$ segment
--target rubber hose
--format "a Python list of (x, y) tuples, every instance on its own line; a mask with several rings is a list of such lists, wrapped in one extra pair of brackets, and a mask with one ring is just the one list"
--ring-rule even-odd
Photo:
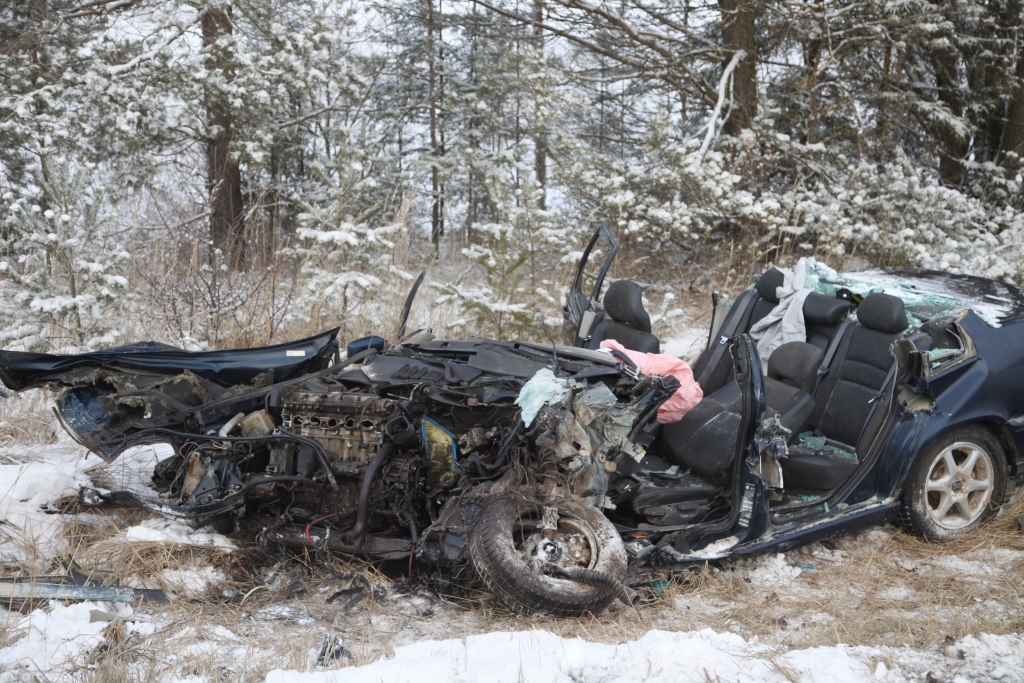
[(398, 448), (392, 443), (386, 441), (369, 462), (362, 479), (357, 508), (357, 519), (355, 525), (342, 537), (346, 544), (355, 545), (366, 529), (368, 514), (370, 492), (373, 480), (380, 467)]

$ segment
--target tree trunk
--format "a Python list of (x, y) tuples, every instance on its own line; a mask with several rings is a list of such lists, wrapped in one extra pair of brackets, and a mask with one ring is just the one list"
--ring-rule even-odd
[[(1008, 108), (1006, 124), (1001, 149), (1001, 157), (1004, 161), (1008, 152), (1016, 153), (1019, 157), (1024, 158), (1024, 86), (1019, 84)], [(1024, 58), (1018, 57), (1017, 73), (1018, 77), (1024, 81)]]
[[(998, 156), (1000, 163), (1006, 165), (1009, 153), (1014, 153), (1018, 156), (1010, 170), (1018, 170), (1024, 160), (1024, 55), (1018, 51), (1015, 74), (1017, 81), (1017, 86), (1007, 107), (1005, 126), (1002, 132), (1002, 139), (999, 149)], [(1010, 4), (1019, 14), (1021, 10), (1021, 3), (1015, 2)]]
[[(542, 210), (546, 210), (547, 166), (547, 136), (542, 122), (535, 120), (535, 134), (534, 138), (535, 156), (535, 173), (536, 181), (540, 189), (540, 194), (537, 200), (537, 207)], [(543, 19), (543, 0), (534, 0), (534, 45), (537, 60), (544, 61), (544, 38), (542, 25)]]
[(722, 12), (723, 46), (726, 53), (724, 63), (728, 62), (737, 51), (742, 50), (747, 54), (737, 65), (733, 74), (732, 92), (733, 96), (732, 110), (724, 126), (724, 131), (729, 134), (736, 134), (741, 130), (749, 127), (757, 111), (757, 88), (756, 75), (757, 55), (755, 37), (755, 20), (757, 15), (756, 0), (718, 0)]
[(806, 87), (808, 92), (808, 112), (803, 143), (812, 144), (817, 141), (817, 131), (819, 115), (817, 78), (822, 46), (822, 41), (818, 39), (813, 39), (808, 41), (805, 52), (805, 63), (807, 71)]
[[(245, 259), (245, 243), (243, 237), (243, 211), (240, 170), (238, 162), (230, 158), (230, 146), (232, 134), (232, 117), (229, 107), (220, 94), (208, 87), (205, 95), (208, 132), (206, 144), (207, 168), (207, 182), (210, 206), (210, 233), (214, 248), (221, 249), (227, 259), (230, 269), (241, 270)], [(219, 52), (215, 44), (220, 37), (232, 33), (232, 22), (228, 12), (220, 10), (208, 10), (203, 13), (201, 20), (203, 47), (208, 50), (207, 67), (209, 71), (222, 70), (226, 79), (230, 79), (230, 66), (228, 58)]]
[[(969, 140), (961, 137), (943, 127), (937, 132), (943, 147), (939, 151), (939, 173), (941, 181), (946, 185), (952, 187), (960, 187), (966, 180), (966, 172), (962, 162), (968, 151)], [(959, 95), (959, 84), (957, 74), (957, 60), (955, 55), (947, 52), (941, 52), (933, 55), (932, 61), (936, 79), (938, 98), (954, 114), (958, 116), (962, 115), (962, 105)]]
[(429, 120), (429, 129), (432, 160), (431, 169), (432, 203), (431, 212), (431, 240), (434, 245), (438, 245), (444, 233), (444, 221), (443, 190), (438, 165), (438, 158), (443, 154), (438, 142), (437, 71), (435, 61), (435, 16), (433, 0), (427, 0), (428, 7), (427, 20), (428, 80)]

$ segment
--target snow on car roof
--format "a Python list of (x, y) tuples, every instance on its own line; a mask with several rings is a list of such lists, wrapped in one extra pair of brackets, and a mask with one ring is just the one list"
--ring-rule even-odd
[[(997, 328), (1003, 323), (1024, 317), (1024, 289), (1015, 285), (978, 277), (928, 270), (898, 269), (875, 269), (839, 274), (816, 263), (813, 275), (813, 287), (817, 291), (833, 296), (839, 288), (847, 288), (856, 295), (863, 296), (873, 292), (882, 292), (902, 298), (909, 313), (918, 323), (967, 309), (972, 310), (988, 324)], [(810, 268), (808, 272), (810, 286), (812, 273)]]

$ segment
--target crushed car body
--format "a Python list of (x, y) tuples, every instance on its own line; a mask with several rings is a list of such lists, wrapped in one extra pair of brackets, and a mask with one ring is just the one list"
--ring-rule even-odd
[(1019, 471), (1024, 444), (1024, 394), (1019, 393), (1024, 292), (1012, 285), (937, 273), (903, 271), (807, 272), (813, 290), (800, 295), (801, 339), (782, 343), (763, 359), (751, 329), (777, 307), (788, 276), (773, 268), (731, 303), (716, 295), (708, 345), (689, 372), (646, 375), (661, 348), (643, 306), (640, 286), (622, 279), (603, 287), (616, 250), (613, 238), (602, 228), (585, 250), (566, 301), (565, 345), (471, 339), (442, 341), (421, 330), (392, 345), (379, 338), (356, 340), (341, 357), (336, 329), (301, 341), (258, 349), (191, 353), (151, 342), (73, 356), (0, 351), (0, 379), (12, 390), (45, 387), (56, 392), (55, 413), (73, 439), (109, 462), (134, 446), (164, 442), (175, 451), (155, 468), (157, 496), (84, 488), (78, 497), (83, 507), (140, 507), (199, 526), (249, 527), (266, 553), (297, 546), (383, 560), (417, 561), (424, 572), (458, 576), (467, 567), (508, 607), (523, 614), (579, 615), (628, 597), (628, 565), (683, 565), (774, 548), (782, 550), (897, 517), (930, 541), (949, 540), (982, 524), (1002, 501), (1010, 477)]

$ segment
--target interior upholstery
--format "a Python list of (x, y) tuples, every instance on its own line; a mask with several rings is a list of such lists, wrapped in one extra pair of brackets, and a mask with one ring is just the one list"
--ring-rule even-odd
[[(895, 297), (883, 294), (872, 294), (865, 298), (858, 309), (858, 322), (849, 326), (838, 348), (829, 373), (821, 383), (815, 394), (816, 408), (810, 422), (824, 435), (853, 448), (857, 446), (862, 429), (867, 422), (874, 404), (869, 402), (879, 393), (894, 362), (890, 347), (907, 325), (903, 301)], [(866, 305), (870, 315), (861, 315)], [(902, 327), (898, 323), (898, 316), (902, 316)], [(882, 329), (873, 328), (875, 324), (886, 327)]]
[(730, 383), (704, 398), (677, 422), (664, 425), (660, 441), (662, 458), (687, 470), (716, 485), (722, 483), (729, 468), (736, 456), (738, 434), (741, 424), (741, 393), (737, 382)]
[(897, 297), (882, 293), (872, 293), (863, 300), (857, 310), (857, 318), (862, 325), (874, 330), (891, 334), (900, 334), (908, 328), (908, 322), (903, 301)]
[(760, 276), (755, 283), (755, 288), (761, 298), (773, 303), (778, 303), (779, 299), (776, 289), (784, 285), (784, 274), (774, 266)]
[(769, 359), (767, 371), (768, 377), (799, 389), (810, 395), (815, 391), (817, 380), (817, 371), (822, 362), (824, 354), (822, 350), (811, 344), (804, 342), (790, 342), (780, 346), (774, 351)]
[[(854, 306), (850, 301), (812, 291), (806, 298), (803, 309), (806, 329), (806, 341), (825, 353), (842, 327), (843, 322)], [(759, 278), (753, 289), (745, 291), (738, 297), (722, 326), (723, 331), (735, 328), (732, 336), (749, 331), (750, 327), (770, 312), (777, 304), (776, 287), (782, 285), (784, 275), (776, 269), (772, 268)], [(714, 392), (732, 380), (731, 362), (726, 353), (717, 359), (716, 366), (706, 373), (715, 348), (713, 344), (702, 353), (693, 366), (695, 376), (707, 393)], [(754, 298), (750, 306), (745, 306), (746, 300)], [(763, 298), (766, 293), (771, 299)], [(699, 379), (706, 374), (705, 380)]]
[[(734, 380), (717, 391), (705, 397), (678, 422), (664, 425), (660, 436), (661, 456), (668, 461), (687, 469), (715, 484), (721, 483), (735, 457), (742, 414), (742, 394), (738, 384)], [(765, 378), (764, 387), (769, 416), (777, 414), (783, 426), (795, 434), (804, 427), (814, 408), (814, 401), (810, 394), (770, 378)]]
[[(694, 376), (706, 394), (711, 393), (729, 383), (732, 378), (732, 366), (723, 342), (723, 338), (728, 339), (749, 329), (751, 315), (753, 308), (762, 303), (756, 289), (750, 289), (741, 293), (734, 302), (721, 326), (718, 336), (700, 355), (692, 366)], [(720, 348), (723, 352), (715, 359), (715, 354)]]
[(847, 300), (812, 291), (805, 300), (803, 308), (805, 321), (826, 325), (837, 325), (853, 307), (853, 303)]
[(790, 431), (789, 439), (795, 438), (806, 426), (815, 406), (814, 399), (809, 393), (774, 379), (768, 377), (764, 378), (765, 398), (769, 415), (777, 413), (783, 427)]
[(840, 485), (853, 474), (859, 464), (857, 459), (846, 457), (827, 449), (816, 452), (802, 452), (791, 448), (789, 457), (781, 461), (784, 486), (791, 489), (830, 490)]
[(660, 353), (660, 342), (651, 332), (651, 320), (642, 303), (642, 286), (628, 280), (618, 280), (610, 285), (605, 294), (603, 301), (606, 317), (593, 330), (587, 348), (598, 349), (601, 342), (607, 339), (614, 339), (628, 349), (645, 353)]
[(841, 329), (841, 324), (848, 314), (854, 307), (852, 302), (823, 294), (815, 292), (808, 295), (803, 307), (806, 330), (806, 341), (825, 352)]
[[(815, 405), (809, 424), (826, 437), (842, 444), (862, 459), (881, 425), (880, 410), (885, 408), (883, 401), (876, 400), (884, 387), (895, 362), (890, 347), (907, 325), (903, 302), (896, 297), (874, 293), (865, 298), (858, 309), (857, 321), (847, 327), (831, 365), (831, 369), (814, 393)], [(856, 469), (857, 461), (827, 454), (808, 452), (795, 447), (782, 463), (784, 481), (792, 485), (806, 488), (829, 489), (840, 484)]]
[(648, 314), (643, 307), (642, 298), (642, 287), (637, 283), (627, 280), (618, 280), (610, 285), (604, 296), (603, 302), (606, 314), (614, 320), (646, 333), (651, 333), (651, 322)]
[(754, 305), (750, 318), (746, 323), (743, 331), (747, 331), (755, 323), (759, 321), (770, 313), (779, 302), (776, 289), (784, 284), (784, 273), (772, 267), (758, 278), (755, 284), (755, 290), (760, 298)]

